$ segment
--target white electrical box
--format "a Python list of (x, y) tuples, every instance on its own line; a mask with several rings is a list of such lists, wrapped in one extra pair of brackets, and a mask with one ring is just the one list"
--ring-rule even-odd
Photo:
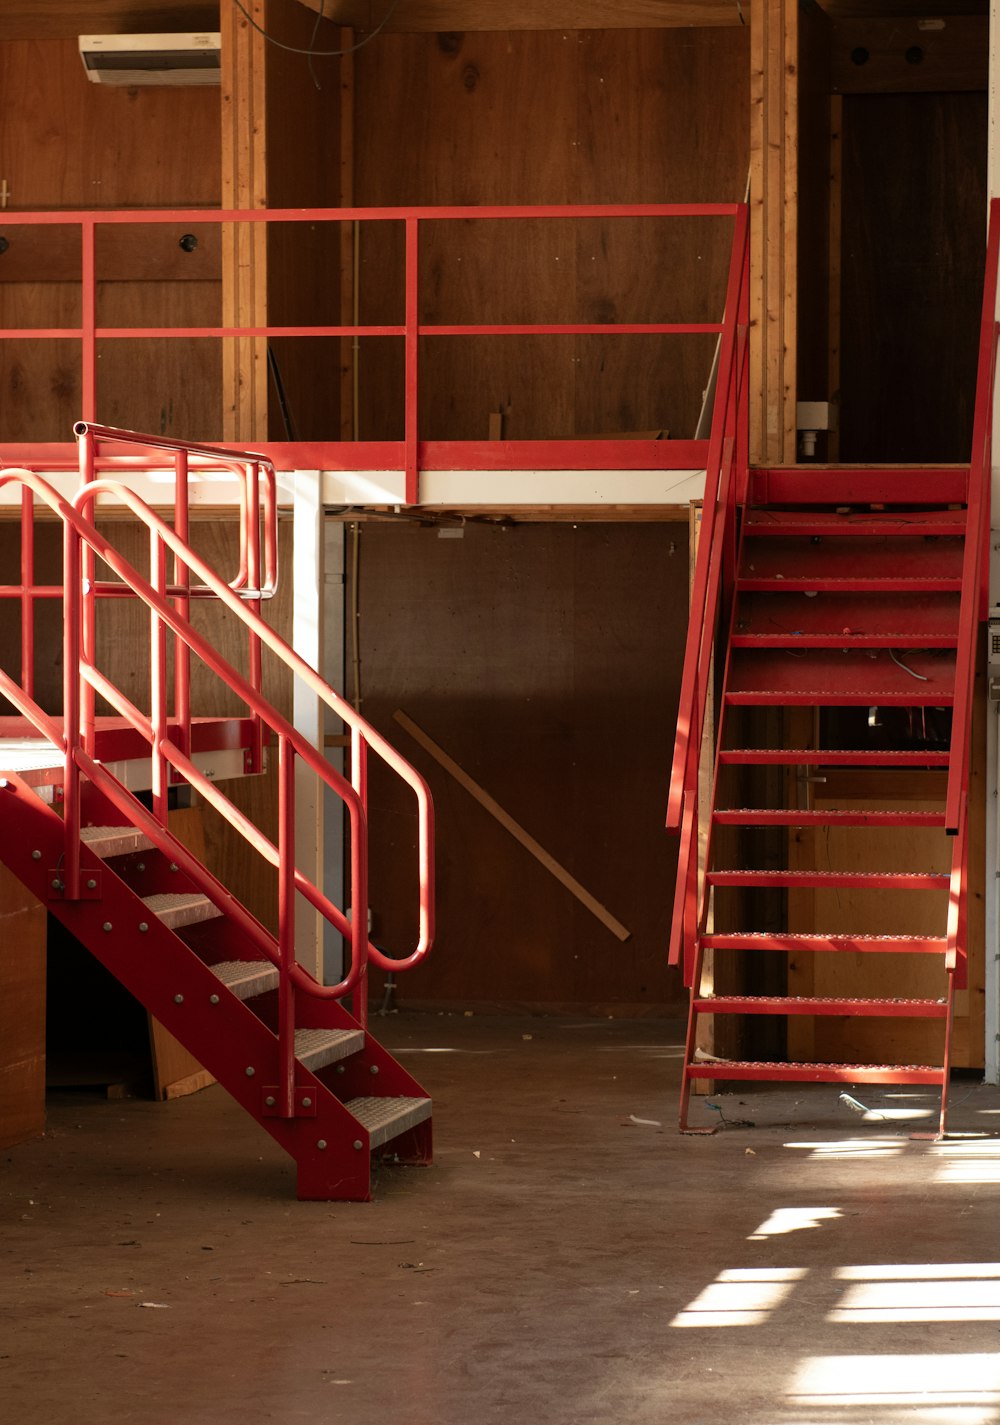
[(157, 85), (164, 86), (219, 85), (221, 69), (221, 35), (218, 31), (197, 33), (84, 35), (79, 37), (79, 51), (88, 79), (95, 83), (128, 87)]

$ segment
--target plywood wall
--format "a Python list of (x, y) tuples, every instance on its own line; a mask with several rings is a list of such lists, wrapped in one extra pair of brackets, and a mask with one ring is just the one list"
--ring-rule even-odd
[[(0, 43), (0, 175), (9, 185), (9, 210), (0, 216), (0, 227), (11, 245), (0, 257), (0, 324), (7, 326), (73, 326), (80, 320), (78, 241), (67, 229), (44, 234), (16, 225), (16, 209), (217, 206), (219, 199), (219, 103), (217, 90), (112, 89), (87, 82), (73, 40), (25, 41)], [(98, 362), (98, 416), (103, 420), (140, 429), (206, 439), (220, 436), (220, 355), (218, 342), (179, 343), (166, 340), (103, 345)], [(166, 228), (137, 232), (111, 260), (98, 253), (99, 322), (118, 325), (206, 325), (218, 320), (220, 308), (218, 248), (206, 237), (191, 255), (177, 248), (182, 232)], [(0, 345), (0, 377), (5, 395), (0, 415), (0, 440), (66, 440), (81, 412), (79, 349), (75, 343), (24, 339)]]
[[(441, 538), (435, 529), (366, 524), (360, 537), (362, 709), (428, 777), (435, 798), (438, 824), (438, 946), (427, 964), (400, 980), (405, 1003), (524, 1004), (646, 1013), (677, 1006), (683, 992), (666, 962), (675, 847), (663, 829), (667, 772), (675, 720), (687, 585), (687, 539), (684, 525), (587, 525), (466, 526), (463, 539)], [(414, 937), (413, 800), (373, 769), (371, 791), (373, 853), (371, 891), (376, 943), (401, 951)], [(391, 720), (400, 706), (633, 934), (623, 945)]]
[[(742, 200), (748, 163), (748, 31), (734, 30), (651, 30), (385, 35), (356, 56), (355, 198), (363, 205), (693, 202)], [(719, 320), (730, 234), (727, 223), (635, 224), (619, 222), (523, 227), (486, 223), (426, 231), (422, 249), (423, 320), (430, 322)], [(422, 437), (485, 438), (490, 410), (505, 410), (505, 433), (513, 439), (667, 428), (676, 436), (692, 435), (711, 358), (712, 338), (509, 338), (426, 340), (421, 355)], [(373, 338), (363, 344), (359, 370), (362, 438), (401, 435), (401, 352), (398, 344)], [(399, 321), (402, 312), (401, 233), (369, 224), (362, 231), (360, 260), (363, 321)]]

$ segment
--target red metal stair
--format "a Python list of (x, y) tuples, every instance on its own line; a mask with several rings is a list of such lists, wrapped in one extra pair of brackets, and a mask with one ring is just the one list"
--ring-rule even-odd
[[(166, 1027), (294, 1159), (301, 1198), (359, 1200), (370, 1198), (372, 1151), (388, 1152), (399, 1162), (428, 1163), (432, 1154), (431, 1102), (415, 1079), (370, 1035), (367, 1024), (367, 966), (404, 970), (427, 955), (433, 935), (433, 817), (426, 784), (358, 713), (320, 680), (258, 616), (263, 584), (276, 585), (275, 526), (264, 523), (267, 551), (261, 556), (255, 473), (249, 480), (241, 530), (241, 572), (227, 584), (181, 538), (182, 516), (170, 527), (125, 487), (93, 478), (94, 431), (82, 428), (85, 484), (72, 504), (30, 471), (0, 471), (0, 485), (15, 482), (26, 492), (23, 519), (29, 542), (35, 499), (63, 522), (63, 585), (40, 590), (22, 573), (22, 584), (2, 591), (9, 598), (61, 597), (64, 605), (64, 706), (61, 716), (48, 715), (34, 700), (30, 639), (26, 641), (20, 681), (0, 669), (0, 691), (21, 715), (22, 737), (8, 718), (0, 748), (0, 858), (64, 926)], [(369, 943), (365, 914), (349, 918), (303, 875), (295, 859), (295, 766), (302, 762), (343, 801), (351, 819), (351, 895), (356, 907), (368, 905), (366, 768), (369, 755), (379, 756), (417, 796), (419, 939), (411, 954), (394, 959)], [(245, 701), (248, 713), (225, 735), (251, 771), (263, 771), (265, 746), (274, 739), (279, 793), (277, 844), (268, 840), (193, 761), (201, 730), (190, 709), (190, 657), (197, 657)], [(224, 816), (277, 873), (276, 935), (272, 934), (167, 829), (168, 788), (184, 781)], [(95, 665), (95, 600), (131, 596), (147, 606), (151, 631), (148, 701), (143, 709), (108, 682)], [(261, 650), (266, 649), (342, 718), (352, 733), (351, 781), (344, 780), (265, 699), (261, 690)], [(320, 984), (295, 958), (295, 901), (305, 900), (344, 936), (346, 964), (340, 983)], [(116, 497), (150, 530), (150, 578), (128, 565), (86, 515), (97, 493)], [(249, 677), (234, 669), (186, 618), (191, 596), (217, 599), (249, 635)], [(135, 745), (121, 766), (134, 768), (144, 751), (151, 805), (145, 804), (105, 765), (93, 689), (112, 702)], [(174, 642), (174, 709), (167, 710), (167, 636)], [(185, 467), (177, 471), (178, 498), (195, 448), (181, 447)], [(99, 558), (116, 580), (97, 582), (92, 569)], [(157, 446), (157, 442), (115, 431), (114, 440)], [(175, 585), (166, 584), (167, 551), (175, 559)], [(226, 467), (241, 457), (225, 452)]]
[[(968, 785), (976, 646), (986, 598), (1000, 204), (993, 205), (983, 311), (972, 456), (969, 466), (920, 469), (817, 466), (750, 470), (745, 388), (731, 368), (714, 469), (708, 469), (666, 824), (680, 835), (670, 952), (691, 991), (680, 1113), (681, 1130), (702, 1132), (688, 1121), (693, 1083), (750, 1081), (934, 1085), (942, 1092), (938, 1132), (945, 1133), (954, 994), (965, 985), (968, 929)], [(839, 1022), (846, 1042), (875, 1043), (874, 1062), (825, 1062)], [(700, 767), (708, 708), (715, 709), (714, 767), (708, 780)], [(930, 1062), (908, 1063), (914, 1041), (889, 1026), (927, 1020), (917, 1048)], [(874, 1023), (878, 1039), (850, 1022)]]

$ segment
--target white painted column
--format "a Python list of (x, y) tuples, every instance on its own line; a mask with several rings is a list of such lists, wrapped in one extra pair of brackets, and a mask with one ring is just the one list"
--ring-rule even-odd
[[(293, 478), (293, 586), (292, 647), (312, 667), (322, 672), (323, 658), (324, 549), (320, 473), (315, 471), (296, 471)], [(318, 887), (324, 889), (323, 804), (321, 782), (300, 758), (296, 763), (295, 794), (295, 840), (297, 868)], [(300, 963), (312, 973), (321, 977), (323, 962), (323, 920), (300, 895), (296, 899), (296, 954)], [(324, 749), (324, 703), (296, 677), (293, 692), (293, 725), (298, 732), (323, 753)]]

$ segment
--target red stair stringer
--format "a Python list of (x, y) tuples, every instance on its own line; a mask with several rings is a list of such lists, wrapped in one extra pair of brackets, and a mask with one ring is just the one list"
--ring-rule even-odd
[[(64, 846), (63, 820), (17, 777), (8, 773), (0, 790), (0, 859), (74, 936), (174, 1035), (296, 1162), (300, 1198), (368, 1201), (371, 1195), (371, 1146), (369, 1133), (341, 1100), (365, 1096), (422, 1098), (421, 1085), (367, 1033), (361, 1050), (341, 1065), (330, 1065), (315, 1073), (295, 1062), (296, 1117), (285, 1119), (269, 1113), (264, 1101), (279, 1079), (278, 1035), (223, 983), (182, 938), (151, 915), (137, 891), (84, 844), (80, 853), (84, 880), (98, 883), (89, 898), (68, 902), (53, 887)], [(176, 842), (178, 871), (170, 872), (164, 857), (159, 873), (145, 878), (142, 890), (203, 890), (222, 909), (233, 898), (203, 867), (196, 886), (178, 865), (186, 850)], [(299, 995), (297, 1028), (360, 1029), (356, 1020), (336, 1001)], [(431, 1125), (427, 1120), (394, 1139), (393, 1148), (400, 1161), (427, 1163), (431, 1153)], [(271, 964), (243, 946), (238, 954)], [(158, 853), (148, 850), (141, 853), (147, 865)], [(208, 922), (225, 933), (224, 920)], [(302, 1098), (312, 1099), (308, 1112), (302, 1109)]]

